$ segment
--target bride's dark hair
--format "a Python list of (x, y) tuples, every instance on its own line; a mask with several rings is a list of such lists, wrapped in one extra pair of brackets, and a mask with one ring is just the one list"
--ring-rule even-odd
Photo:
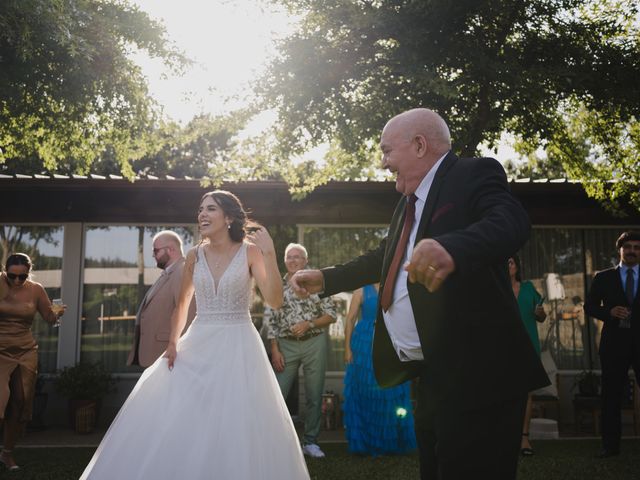
[(229, 229), (229, 234), (231, 239), (236, 242), (241, 242), (244, 238), (248, 229), (254, 228), (259, 225), (250, 220), (238, 197), (229, 191), (219, 190), (205, 193), (200, 200), (200, 205), (206, 197), (211, 197), (222, 210), (225, 216), (232, 220)]

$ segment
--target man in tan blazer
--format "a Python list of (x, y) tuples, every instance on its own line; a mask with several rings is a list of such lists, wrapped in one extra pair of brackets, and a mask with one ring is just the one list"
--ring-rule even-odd
[[(140, 305), (136, 315), (136, 326), (134, 343), (128, 357), (127, 365), (139, 365), (146, 368), (152, 364), (167, 348), (171, 326), (171, 318), (177, 305), (180, 292), (185, 261), (182, 246), (182, 240), (175, 232), (164, 230), (155, 235), (153, 239), (153, 255), (159, 268), (163, 270), (161, 275), (147, 292)], [(195, 316), (195, 302), (192, 301), (187, 321), (187, 327)]]

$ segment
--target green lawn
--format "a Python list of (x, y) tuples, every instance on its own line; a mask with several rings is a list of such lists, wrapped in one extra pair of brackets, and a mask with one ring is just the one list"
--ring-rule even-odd
[[(536, 456), (520, 460), (518, 480), (640, 480), (640, 440), (625, 440), (622, 445), (623, 453), (618, 457), (602, 460), (594, 458), (600, 444), (598, 440), (565, 440), (561, 441), (535, 441)], [(347, 453), (345, 444), (323, 444), (323, 448), (328, 457), (324, 459), (308, 459), (309, 470), (313, 480), (357, 480), (418, 479), (418, 464), (416, 455), (393, 457), (368, 458), (353, 456)], [(10, 474), (0, 469), (0, 478), (28, 480), (77, 480), (93, 452), (92, 448), (53, 448), (49, 449), (23, 448), (16, 452), (16, 458), (23, 467), (22, 471)]]

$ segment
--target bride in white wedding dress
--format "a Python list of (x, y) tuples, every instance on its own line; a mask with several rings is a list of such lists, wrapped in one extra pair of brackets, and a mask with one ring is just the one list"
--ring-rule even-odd
[[(276, 308), (282, 304), (282, 289), (273, 242), (267, 231), (262, 227), (245, 235), (247, 217), (237, 197), (226, 191), (215, 191), (203, 195), (198, 213), (198, 224), (204, 241), (188, 253), (179, 304), (172, 321), (170, 343), (165, 354), (144, 372), (113, 422), (80, 479), (157, 480), (169, 479), (208, 480), (291, 480), (308, 479), (309, 475), (295, 430), (260, 338), (251, 321), (249, 309), (253, 278), (267, 303)], [(197, 316), (185, 334), (179, 338), (186, 321), (188, 305), (195, 288)]]

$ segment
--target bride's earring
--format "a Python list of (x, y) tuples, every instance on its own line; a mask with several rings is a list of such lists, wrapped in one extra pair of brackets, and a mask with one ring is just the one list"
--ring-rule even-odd
[(227, 224), (227, 228), (230, 229), (231, 228), (231, 224)]

